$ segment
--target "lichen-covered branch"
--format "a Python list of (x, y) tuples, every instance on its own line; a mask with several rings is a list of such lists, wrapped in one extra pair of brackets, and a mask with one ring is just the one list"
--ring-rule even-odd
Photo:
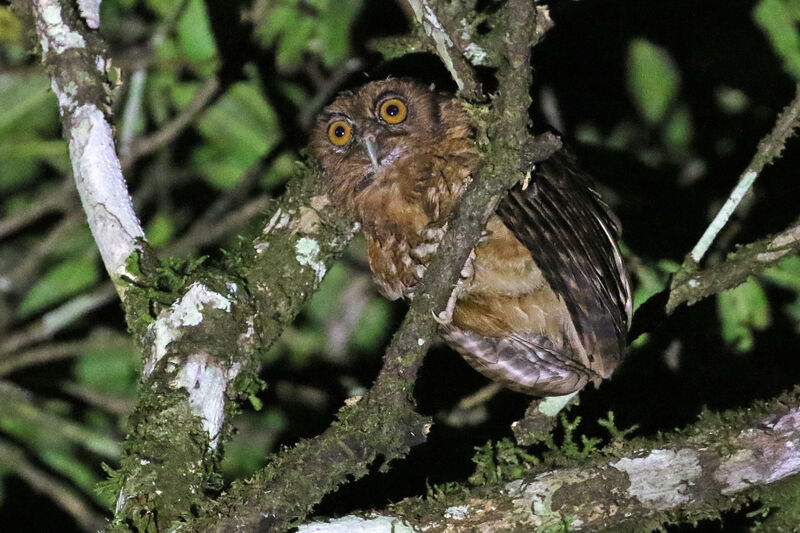
[(796, 222), (780, 233), (740, 247), (723, 262), (701, 270), (678, 275), (673, 282), (669, 294), (669, 298), (666, 308), (668, 314), (676, 308), (683, 303), (691, 305), (702, 299), (735, 287), (746, 281), (748, 277), (759, 273), (788, 255), (800, 251), (800, 220)]
[(764, 167), (780, 156), (786, 141), (793, 134), (795, 129), (800, 123), (800, 85), (797, 85), (794, 99), (779, 115), (771, 132), (762, 138), (750, 163), (741, 175), (737, 184), (727, 200), (706, 230), (687, 258), (696, 264), (701, 260), (717, 235), (727, 222), (730, 217)]
[(31, 5), (44, 59), (58, 97), (78, 189), (106, 266), (123, 298), (127, 321), (145, 357), (141, 393), (135, 410), (129, 419), (130, 429), (120, 470), (114, 480), (120, 485), (115, 520), (110, 527), (115, 530), (145, 530), (156, 521), (166, 524), (182, 520), (214, 490), (219, 444), (227, 435), (227, 415), (235, 409), (236, 402), (257, 390), (255, 353), (273, 342), (315, 290), (327, 268), (349, 240), (355, 228), (341, 213), (334, 213), (309, 172), (291, 186), (259, 239), (232, 259), (228, 273), (172, 262), (161, 265), (145, 244), (126, 189), (106, 114), (105, 63), (97, 37), (86, 30), (72, 6), (52, 0), (39, 0)]
[(478, 531), (646, 531), (678, 519), (716, 517), (721, 510), (738, 508), (756, 498), (769, 505), (773, 485), (800, 472), (800, 389), (764, 405), (757, 405), (746, 411), (720, 415), (705, 413), (698, 422), (677, 434), (666, 435), (658, 444), (638, 440), (600, 450), (579, 466), (534, 471), (527, 477), (507, 477), (505, 481), (481, 485), (426, 500), (413, 499), (398, 503), (374, 518), (345, 517), (328, 525), (318, 522), (301, 527), (299, 531), (323, 533), (340, 531), (346, 521), (372, 527), (371, 531), (438, 531), (451, 533)]
[[(501, 94), (485, 121), (479, 124), (489, 142), (482, 148), (491, 154), (493, 164), (486, 166), (474, 180), (464, 197), (434, 258), (428, 266), (422, 283), (403, 323), (390, 344), (384, 359), (384, 366), (371, 390), (338, 413), (339, 420), (321, 435), (280, 454), (269, 466), (246, 483), (235, 483), (202, 518), (191, 524), (190, 531), (264, 530), (281, 531), (292, 521), (305, 515), (323, 496), (349, 480), (362, 477), (378, 456), (385, 463), (403, 456), (412, 445), (424, 442), (429, 421), (415, 412), (412, 391), (419, 367), (438, 326), (433, 316), (445, 306), (461, 269), (502, 192), (524, 176), (522, 169), (533, 153), (545, 158), (560, 146), (559, 140), (549, 134), (534, 140), (529, 137), (527, 115), (518, 111), (529, 106), (528, 89), (530, 82), (528, 62), (531, 47), (535, 44), (535, 29), (548, 22), (531, 3), (511, 1), (498, 14), (498, 25), (505, 32), (497, 37), (498, 48), (508, 59), (500, 70)], [(275, 213), (273, 223), (282, 224), (281, 213)]]
[[(35, 0), (30, 3), (43, 62), (50, 75), (52, 88), (58, 99), (65, 137), (67, 137), (75, 182), (93, 234), (108, 272), (121, 294), (125, 291), (120, 278), (135, 276), (127, 269), (126, 260), (133, 252), (140, 251), (144, 233), (134, 211), (115, 151), (112, 129), (106, 117), (105, 59), (98, 42), (91, 36), (82, 32), (83, 27), (77, 15), (71, 7), (57, 0)], [(90, 10), (86, 14), (88, 21), (94, 20)]]
[[(464, 6), (454, 3), (447, 4), (428, 0), (406, 0), (407, 5), (411, 8), (417, 23), (424, 33), (429, 39), (433, 48), (448, 70), (456, 84), (461, 95), (472, 100), (476, 100), (482, 96), (481, 86), (464, 54), (456, 27), (461, 24), (469, 10)], [(456, 12), (463, 9), (463, 13)]]
[[(256, 353), (270, 346), (313, 294), (326, 271), (353, 235), (356, 227), (330, 205), (325, 196), (317, 194), (318, 184), (310, 172), (290, 184), (285, 195), (273, 205), (269, 221), (255, 241), (233, 256), (226, 272), (207, 270), (167, 272), (157, 284), (181, 283), (179, 298), (162, 294), (172, 303), (143, 325), (130, 318), (131, 311), (148, 307), (154, 296), (152, 286), (134, 286), (128, 292), (144, 302), (129, 309), (129, 322), (142, 343), (145, 357), (140, 398), (129, 422), (130, 428), (121, 467), (122, 483), (113, 530), (127, 531), (131, 519), (142, 525), (156, 518), (167, 523), (187, 520), (192, 509), (207, 505), (207, 493), (219, 487), (213, 484), (220, 457), (219, 445), (230, 433), (228, 418), (238, 403), (258, 390)], [(143, 271), (151, 269), (144, 261), (138, 262)]]

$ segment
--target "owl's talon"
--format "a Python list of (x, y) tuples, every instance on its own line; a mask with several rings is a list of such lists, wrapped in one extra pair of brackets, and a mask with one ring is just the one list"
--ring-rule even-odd
[(458, 299), (459, 287), (456, 287), (451, 294), (449, 298), (445, 309), (438, 314), (439, 315), (434, 314), (434, 320), (442, 326), (449, 326), (452, 322), (454, 310)]
[(449, 326), (452, 322), (452, 312), (448, 317), (447, 313), (447, 309), (437, 314), (433, 311), (431, 311), (432, 316), (435, 321), (441, 326), (445, 327)]
[[(460, 278), (457, 287), (459, 288), (463, 285), (465, 281), (471, 281), (475, 274), (474, 269), (473, 263), (476, 256), (474, 248), (470, 253), (463, 266), (460, 272)], [(488, 239), (488, 232), (484, 232)]]

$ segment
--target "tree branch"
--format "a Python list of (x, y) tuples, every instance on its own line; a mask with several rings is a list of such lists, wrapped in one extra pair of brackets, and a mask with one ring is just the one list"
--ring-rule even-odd
[(692, 251), (687, 255), (681, 268), (674, 276), (668, 288), (651, 297), (637, 310), (630, 331), (629, 340), (633, 340), (641, 334), (651, 330), (683, 303), (691, 305), (704, 298), (735, 287), (746, 281), (749, 276), (759, 273), (788, 254), (797, 251), (800, 247), (798, 240), (800, 231), (796, 222), (778, 235), (760, 240), (741, 247), (724, 262), (698, 271), (698, 264), (711, 244), (759, 173), (780, 155), (788, 138), (792, 135), (800, 120), (800, 85), (798, 85), (794, 99), (779, 115), (771, 132), (759, 141), (756, 152), (727, 201)]
[(682, 303), (691, 305), (704, 298), (735, 287), (746, 281), (748, 277), (759, 273), (788, 255), (800, 251), (800, 219), (780, 233), (740, 247), (737, 252), (732, 254), (723, 262), (701, 270), (676, 277), (672, 284), (666, 309), (669, 314)]
[(687, 258), (698, 264), (719, 232), (723, 228), (738, 205), (765, 166), (771, 163), (775, 158), (779, 157), (785, 145), (786, 140), (793, 134), (800, 118), (800, 85), (796, 85), (795, 99), (784, 109), (778, 117), (772, 131), (759, 141), (756, 152), (748, 166), (742, 174), (736, 186), (729, 197)]
[(80, 497), (73, 488), (57, 479), (27, 460), (24, 451), (0, 440), (0, 463), (6, 469), (15, 473), (33, 488), (45, 494), (49, 497), (68, 514), (86, 531), (96, 531), (104, 525), (105, 519)]
[(144, 240), (144, 233), (134, 212), (114, 146), (113, 134), (104, 112), (106, 93), (104, 76), (106, 62), (97, 43), (90, 35), (82, 33), (82, 26), (73, 9), (56, 0), (34, 0), (31, 5), (44, 64), (50, 75), (52, 88), (58, 99), (65, 135), (68, 140), (74, 178), (93, 234), (106, 267), (120, 294), (124, 292), (119, 282), (123, 276), (135, 277), (126, 267), (126, 261), (131, 254), (143, 250), (139, 242)]
[[(437, 498), (406, 500), (395, 505), (372, 520), (357, 519), (377, 533), (395, 531), (382, 524), (404, 525), (410, 532), (446, 526), (448, 532), (527, 530), (590, 531), (620, 530), (633, 531), (656, 529), (678, 517), (698, 520), (716, 514), (719, 510), (739, 508), (754, 497), (769, 496), (763, 489), (800, 472), (800, 388), (764, 405), (720, 415), (705, 412), (698, 422), (678, 433), (664, 436), (654, 450), (640, 440), (615, 445), (593, 453), (588, 462), (575, 467), (538, 470), (533, 477), (506, 477), (507, 481), (474, 487)], [(319, 522), (300, 527), (299, 532), (336, 532), (337, 520), (329, 527)]]
[[(455, 26), (461, 18), (454, 13), (444, 13), (443, 3), (433, 2), (429, 0), (406, 0), (406, 4), (410, 7), (419, 26), (426, 35), (455, 82), (461, 95), (470, 100), (478, 100), (482, 95), (481, 86), (458, 44), (460, 40), (456, 37)], [(447, 7), (453, 10), (459, 9), (455, 3)]]
[[(364, 477), (371, 463), (380, 456), (385, 463), (403, 456), (412, 445), (424, 442), (429, 421), (415, 412), (412, 391), (419, 367), (438, 326), (433, 316), (445, 306), (469, 252), (477, 241), (502, 192), (523, 177), (524, 161), (531, 156), (527, 114), (519, 112), (530, 104), (528, 93), (530, 78), (528, 61), (531, 48), (541, 34), (536, 31), (549, 22), (531, 3), (510, 1), (500, 12), (497, 23), (505, 29), (497, 41), (508, 60), (499, 70), (500, 91), (487, 122), (491, 127), (482, 125), (490, 142), (484, 149), (494, 156), (474, 179), (464, 196), (434, 257), (427, 269), (422, 284), (400, 328), (394, 337), (384, 357), (384, 365), (373, 386), (365, 397), (341, 409), (336, 423), (321, 435), (278, 455), (272, 463), (246, 483), (235, 483), (201, 519), (191, 524), (190, 531), (265, 530), (282, 530), (295, 518), (304, 516), (322, 497), (350, 479)], [(537, 139), (534, 152), (546, 157), (561, 146), (559, 140), (549, 134)]]
[(221, 89), (221, 84), (217, 77), (211, 77), (205, 81), (203, 85), (196, 90), (190, 102), (169, 122), (159, 130), (146, 137), (132, 141), (129, 151), (125, 156), (122, 165), (126, 168), (130, 167), (134, 161), (167, 145), (171, 142), (202, 113), (213, 100), (219, 96)]

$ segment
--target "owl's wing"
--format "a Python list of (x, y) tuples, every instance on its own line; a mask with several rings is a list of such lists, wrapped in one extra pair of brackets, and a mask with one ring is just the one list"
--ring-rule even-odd
[(503, 337), (487, 337), (449, 324), (443, 326), (441, 332), (444, 339), (463, 356), (470, 365), (485, 376), (513, 390), (536, 396), (551, 396), (568, 394), (582, 388), (589, 382), (599, 382), (600, 378), (594, 371), (572, 359), (549, 339), (543, 336), (532, 334), (513, 334)]
[[(590, 178), (577, 170), (564, 154), (559, 153), (538, 166), (525, 190), (518, 186), (511, 190), (498, 206), (497, 213), (516, 238), (530, 250), (533, 259), (552, 288), (565, 302), (582, 345), (590, 358), (591, 366), (604, 377), (612, 371), (624, 351), (631, 312), (631, 295), (628, 277), (616, 241), (620, 232), (618, 221), (593, 188)], [(602, 361), (592, 361), (592, 356), (599, 356)]]

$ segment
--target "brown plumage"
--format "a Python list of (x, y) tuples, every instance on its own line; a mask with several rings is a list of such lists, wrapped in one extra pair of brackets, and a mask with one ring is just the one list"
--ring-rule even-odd
[[(475, 248), (471, 268), (467, 268), (450, 323), (441, 327), (442, 336), (477, 370), (515, 390), (538, 396), (566, 394), (610, 376), (624, 353), (631, 301), (627, 275), (615, 241), (619, 233), (618, 223), (589, 182), (562, 153), (538, 166), (527, 189), (518, 187), (509, 192), (487, 224), (486, 235)], [(391, 79), (368, 83), (355, 92), (342, 93), (320, 116), (310, 146), (332, 201), (354, 213), (366, 237), (370, 266), (381, 293), (391, 299), (411, 297), (446, 229), (448, 218), (480, 162), (467, 116), (459, 102), (410, 81)]]

